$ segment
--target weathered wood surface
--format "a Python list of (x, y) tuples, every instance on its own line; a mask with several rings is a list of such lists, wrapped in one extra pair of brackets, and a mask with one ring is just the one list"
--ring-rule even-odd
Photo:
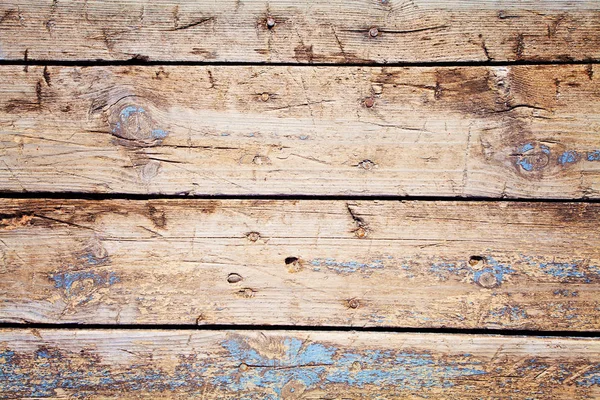
[(329, 63), (377, 63), (450, 61), (579, 60), (600, 59), (600, 7), (597, 1), (533, 0), (519, 1), (459, 0), (356, 0), (351, 2), (338, 0), (316, 2), (308, 0), (264, 1), (246, 0), (206, 1), (184, 0), (171, 1), (127, 0), (11, 0), (0, 3), (0, 58), (7, 60), (121, 60), (136, 59), (156, 61), (207, 61)]
[(600, 343), (598, 339), (378, 333), (269, 331), (265, 332), (211, 331), (24, 330), (0, 330), (0, 390), (5, 398), (42, 397), (65, 398), (188, 398), (193, 395), (205, 399), (384, 399), (409, 398), (458, 399), (591, 399), (600, 397)]
[(327, 326), (436, 327), (599, 331), (600, 327), (600, 231), (600, 204), (449, 202), (173, 200), (132, 201), (38, 200), (3, 200), (1, 209), (0, 322), (23, 322), (105, 324), (263, 324)]
[(533, 66), (438, 68), (274, 67), (27, 67), (0, 67), (0, 191), (24, 191), (180, 194), (410, 195), (548, 198), (600, 198), (600, 80), (597, 66)]

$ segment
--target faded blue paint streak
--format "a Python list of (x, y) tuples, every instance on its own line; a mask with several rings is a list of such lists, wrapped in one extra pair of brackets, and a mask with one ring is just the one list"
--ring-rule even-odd
[(86, 270), (88, 271), (76, 271), (59, 273), (51, 276), (51, 278), (55, 283), (55, 288), (64, 289), (68, 295), (70, 294), (72, 287), (75, 282), (87, 279), (93, 279), (94, 285), (101, 286), (107, 285), (110, 286), (120, 281), (118, 276), (114, 272), (110, 272), (102, 274), (92, 271)]
[(565, 151), (559, 156), (558, 161), (559, 163), (563, 165), (576, 162), (578, 158), (578, 153), (575, 151)]
[[(336, 347), (316, 343), (306, 344), (298, 339), (284, 339), (285, 353), (275, 360), (261, 355), (249, 345), (236, 339), (225, 340), (221, 345), (228, 350), (234, 363), (246, 363), (250, 368), (242, 372), (236, 371), (214, 378), (214, 383), (234, 392), (256, 388), (269, 389), (281, 397), (281, 388), (291, 381), (301, 381), (307, 388), (326, 383), (342, 383), (360, 387), (367, 385), (394, 385), (402, 388), (415, 390), (426, 387), (449, 387), (454, 385), (451, 379), (468, 376), (485, 375), (485, 371), (476, 367), (480, 362), (466, 361), (441, 363), (426, 353), (397, 353), (390, 350), (365, 350), (361, 352), (348, 351), (339, 355)], [(360, 369), (355, 369), (355, 363), (360, 363)]]
[[(383, 269), (384, 265), (382, 260), (374, 260), (370, 263), (362, 263), (355, 261), (349, 261), (339, 262), (332, 258), (323, 259), (321, 258), (317, 258), (310, 261), (311, 265), (318, 268), (321, 267), (326, 267), (339, 273), (353, 273), (359, 271), (367, 271), (377, 269)], [(316, 270), (315, 268), (312, 269)]]
[(498, 317), (508, 317), (512, 320), (517, 320), (526, 319), (527, 315), (525, 311), (519, 307), (515, 306), (505, 306), (501, 308), (492, 311), (488, 314)]

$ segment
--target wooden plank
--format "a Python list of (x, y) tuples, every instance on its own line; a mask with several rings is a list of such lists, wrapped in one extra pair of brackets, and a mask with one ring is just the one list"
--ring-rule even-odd
[(4, 330), (0, 331), (0, 387), (4, 398), (42, 397), (63, 398), (165, 398), (187, 398), (197, 396), (206, 399), (384, 399), (401, 398), (472, 399), (488, 398), (492, 392), (496, 399), (591, 399), (600, 396), (600, 341), (593, 339), (356, 332), (305, 332), (283, 331), (252, 332), (230, 331), (97, 330)]
[(0, 272), (0, 322), (111, 324), (222, 324), (477, 328), (600, 331), (600, 232), (600, 204), (451, 202), (174, 200), (124, 201), (38, 200), (2, 200), (0, 234), (2, 261)]
[(11, 0), (0, 3), (0, 56), (7, 60), (117, 60), (251, 62), (336, 63), (372, 63), (462, 61), (515, 61), (598, 60), (600, 56), (600, 8), (594, 0), (528, 0), (515, 2), (484, 0), (368, 0), (315, 2), (310, 0), (286, 1), (229, 0), (216, 2), (187, 0), (165, 1), (135, 0)]
[(582, 66), (530, 66), (441, 68), (269, 67), (26, 67), (0, 67), (0, 191), (92, 192), (154, 194), (309, 195), (475, 196), (541, 198), (600, 198), (600, 80), (596, 65)]

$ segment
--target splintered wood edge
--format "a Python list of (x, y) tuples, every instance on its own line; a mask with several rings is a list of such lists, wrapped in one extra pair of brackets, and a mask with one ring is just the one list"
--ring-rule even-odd
[(328, 398), (367, 398), (423, 397), (434, 398), (480, 398), (490, 395), (520, 399), (529, 398), (533, 392), (542, 399), (583, 399), (600, 395), (600, 343), (598, 339), (432, 334), (353, 332), (236, 331), (94, 330), (2, 329), (0, 333), (0, 390), (5, 398), (38, 397), (68, 397), (103, 398), (117, 395), (121, 398), (178, 397), (200, 395), (204, 398), (256, 398), (267, 399)]

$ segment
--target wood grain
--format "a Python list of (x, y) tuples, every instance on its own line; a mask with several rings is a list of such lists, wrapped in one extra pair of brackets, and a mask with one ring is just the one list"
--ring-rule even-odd
[(152, 194), (313, 195), (471, 196), (538, 198), (600, 198), (600, 82), (597, 66), (536, 66), (437, 68), (321, 67), (182, 67), (27, 67), (0, 67), (0, 191), (92, 192)]
[(42, 397), (63, 398), (188, 398), (192, 396), (205, 399), (389, 399), (401, 398), (474, 399), (493, 397), (499, 399), (593, 399), (600, 395), (600, 343), (597, 339), (483, 336), (460, 335), (351, 332), (296, 332), (292, 331), (242, 332), (238, 331), (58, 330), (4, 330), (0, 331), (0, 388), (4, 398)]
[(218, 324), (478, 328), (600, 331), (600, 300), (597, 295), (600, 282), (600, 204), (570, 203), (467, 202), (176, 200), (124, 201), (44, 200), (2, 200), (0, 227), (1, 260), (0, 279), (0, 321), (21, 323), (144, 324), (205, 325)]
[(600, 56), (600, 8), (596, 1), (537, 0), (513, 1), (469, 0), (367, 0), (314, 2), (309, 0), (282, 1), (228, 0), (218, 2), (186, 0), (167, 1), (131, 0), (11, 0), (0, 3), (0, 57), (6, 60), (119, 60), (184, 61), (322, 63), (370, 63), (464, 61), (545, 61), (598, 60)]

